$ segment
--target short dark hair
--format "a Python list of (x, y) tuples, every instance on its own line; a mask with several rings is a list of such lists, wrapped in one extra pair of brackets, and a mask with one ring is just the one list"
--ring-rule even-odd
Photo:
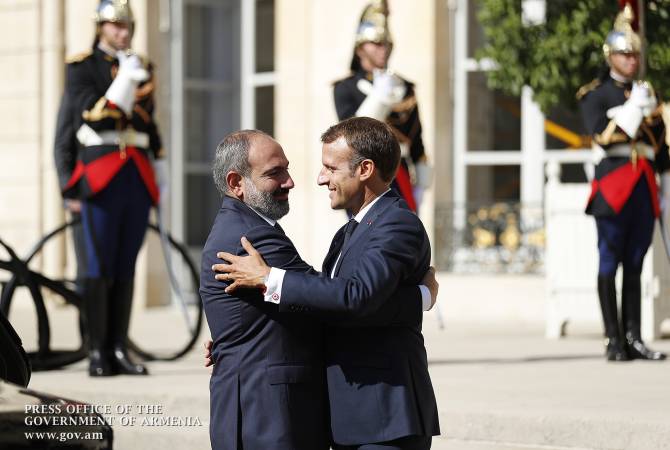
[(353, 171), (363, 160), (368, 159), (373, 161), (383, 181), (392, 182), (400, 163), (400, 147), (398, 141), (390, 127), (381, 121), (367, 117), (354, 117), (342, 121), (328, 128), (321, 136), (321, 141), (327, 144), (331, 143), (343, 136), (346, 141), (347, 145), (353, 149), (353, 155), (350, 162), (350, 167)]
[(259, 130), (240, 130), (229, 134), (217, 145), (213, 168), (213, 174), (214, 182), (221, 195), (225, 195), (228, 191), (226, 180), (227, 173), (232, 170), (237, 172), (242, 176), (248, 176), (250, 172), (250, 166), (248, 156), (252, 138), (262, 136), (272, 139), (267, 133)]

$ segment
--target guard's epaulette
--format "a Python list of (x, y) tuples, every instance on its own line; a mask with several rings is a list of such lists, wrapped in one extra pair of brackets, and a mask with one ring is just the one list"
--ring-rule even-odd
[(577, 100), (581, 100), (585, 95), (594, 90), (601, 84), (601, 81), (598, 77), (590, 82), (580, 87), (576, 94), (576, 98)]
[(68, 64), (81, 62), (92, 54), (92, 50), (88, 50), (71, 56), (66, 58), (66, 63)]

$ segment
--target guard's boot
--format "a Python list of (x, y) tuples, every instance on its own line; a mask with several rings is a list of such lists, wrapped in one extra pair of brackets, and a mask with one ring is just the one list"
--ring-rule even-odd
[(606, 356), (608, 361), (628, 361), (629, 358), (625, 350), (624, 344), (621, 335), (618, 319), (615, 281), (614, 277), (604, 276), (598, 276), (598, 292), (605, 330), (606, 340)]
[(134, 283), (132, 279), (128, 280), (115, 280), (111, 293), (110, 308), (110, 334), (111, 356), (112, 369), (118, 374), (135, 375), (147, 375), (148, 373), (146, 366), (133, 362), (128, 353), (127, 347), (129, 324), (132, 305), (133, 289)]
[(108, 327), (108, 282), (103, 278), (89, 278), (85, 280), (84, 309), (88, 335), (89, 357), (89, 376), (108, 376), (113, 375), (110, 364), (109, 355), (106, 351), (105, 345)]
[(662, 360), (666, 359), (666, 354), (657, 351), (653, 351), (647, 347), (642, 340), (640, 331), (641, 317), (641, 293), (640, 278), (639, 274), (630, 275), (624, 274), (623, 280), (622, 297), (622, 321), (625, 332), (626, 344), (627, 351), (631, 359), (658, 360)]

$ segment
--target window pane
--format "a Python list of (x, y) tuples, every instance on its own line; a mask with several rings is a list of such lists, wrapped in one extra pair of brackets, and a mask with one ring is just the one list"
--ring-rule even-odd
[(477, 49), (483, 46), (485, 40), (483, 32), (483, 28), (480, 24), (477, 18), (480, 2), (470, 0), (472, 1), (468, 1), (468, 37), (468, 47), (467, 54), (469, 58), (474, 58)]
[(274, 135), (274, 86), (264, 86), (255, 89), (255, 127), (271, 135)]
[(256, 63), (255, 72), (270, 72), (274, 70), (274, 0), (256, 0), (255, 35), (255, 49)]
[(468, 170), (467, 178), (468, 182), (467, 191), (467, 199), (468, 203), (485, 204), (496, 202), (515, 202), (520, 200), (520, 166), (470, 166)]
[(574, 163), (568, 163), (564, 164), (561, 164), (561, 172), (560, 179), (561, 183), (588, 183), (589, 181), (587, 178), (586, 173), (584, 169), (584, 164)]
[(546, 138), (546, 147), (549, 150), (566, 149), (574, 148), (572, 149), (590, 148), (590, 143), (583, 125), (581, 115), (578, 111), (574, 111), (564, 107), (557, 107), (552, 109), (546, 117), (547, 121), (545, 126)]
[(186, 195), (185, 208), (187, 220), (187, 245), (202, 247), (205, 242), (211, 228), (215, 216), (220, 206), (221, 199), (214, 185), (213, 179), (211, 173), (205, 174), (191, 174), (186, 177)]
[(512, 97), (497, 91), (491, 91), (486, 84), (485, 72), (468, 73), (468, 102), (467, 106), (468, 114), (467, 131), (469, 151), (486, 150), (519, 150), (521, 146), (521, 105), (519, 97)]
[(185, 97), (185, 146), (186, 160), (189, 162), (212, 163), (217, 145), (225, 135), (239, 128), (239, 94), (238, 90), (232, 91), (187, 90)]
[(239, 51), (241, 47), (239, 25), (239, 0), (221, 0), (219, 5), (215, 6), (201, 5), (187, 5), (185, 9), (185, 26), (187, 31), (185, 35), (185, 60), (186, 64), (185, 73), (187, 78), (199, 78), (230, 81), (238, 78), (239, 68)]

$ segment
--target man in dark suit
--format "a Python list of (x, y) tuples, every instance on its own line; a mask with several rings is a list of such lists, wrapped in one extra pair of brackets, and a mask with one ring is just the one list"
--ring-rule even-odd
[[(259, 291), (241, 291), (231, 295), (224, 291), (225, 285), (214, 279), (211, 268), (217, 261), (217, 252), (222, 249), (234, 254), (245, 254), (240, 242), (242, 235), (254, 241), (261, 255), (273, 266), (303, 273), (314, 273), (313, 269), (303, 262), (291, 242), (276, 221), (288, 212), (288, 194), (294, 185), (288, 171), (288, 162), (279, 144), (269, 136), (259, 131), (240, 131), (227, 136), (218, 146), (213, 170), (215, 184), (223, 196), (223, 201), (203, 250), (200, 291), (210, 329), (214, 340), (212, 358), (215, 364), (210, 384), (211, 410), (210, 434), (213, 449), (262, 449), (311, 450), (328, 448), (330, 439), (327, 423), (325, 376), (323, 372), (323, 338), (321, 321), (303, 315), (282, 313), (277, 305), (265, 301)], [(404, 286), (369, 320), (361, 310), (329, 318), (349, 327), (376, 325), (404, 327), (418, 324), (421, 320), (421, 292), (414, 283)]]
[[(429, 267), (430, 244), (421, 221), (389, 187), (400, 160), (399, 143), (388, 126), (375, 119), (360, 117), (346, 120), (328, 129), (323, 135), (322, 169), (317, 182), (329, 188), (332, 209), (348, 209), (354, 216), (335, 236), (323, 266), (323, 275), (283, 269), (263, 259), (247, 241), (255, 242), (253, 236), (242, 242), (250, 257), (241, 257), (224, 251), (219, 255), (230, 264), (217, 264), (214, 269), (225, 273), (215, 275), (217, 279), (232, 282), (225, 290), (232, 293), (240, 288), (265, 287), (264, 302), (278, 305), (279, 312), (311, 313), (322, 317), (345, 314), (352, 310), (366, 310), (371, 316), (401, 284), (418, 284)], [(439, 434), (437, 406), (428, 370), (420, 323), (414, 326), (396, 327), (381, 326), (353, 328), (334, 324), (325, 333), (327, 377), (332, 431), (336, 449), (430, 449), (432, 436)]]

